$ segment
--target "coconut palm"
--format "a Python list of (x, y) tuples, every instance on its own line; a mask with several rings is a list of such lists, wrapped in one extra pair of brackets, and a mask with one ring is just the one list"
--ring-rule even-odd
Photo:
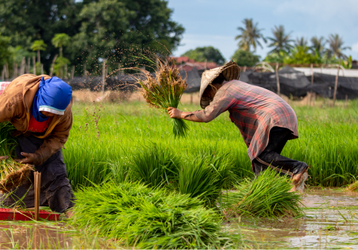
[(62, 54), (63, 46), (67, 46), (70, 42), (70, 38), (67, 34), (63, 33), (57, 33), (52, 40), (52, 43), (55, 47), (60, 48), (60, 57), (62, 57), (63, 53)]
[(349, 47), (342, 47), (343, 45), (343, 41), (341, 37), (340, 38), (338, 34), (331, 34), (328, 39), (329, 49), (329, 54), (330, 54), (338, 58), (342, 58), (346, 59), (348, 57), (342, 53), (342, 51), (348, 49), (352, 49)]
[(252, 45), (254, 49), (255, 52), (258, 44), (262, 49), (263, 47), (259, 40), (261, 38), (263, 39), (265, 43), (267, 42), (266, 38), (260, 33), (262, 29), (258, 29), (257, 24), (258, 26), (258, 23), (254, 24), (252, 19), (245, 19), (241, 22), (244, 24), (244, 27), (238, 27), (238, 30), (241, 31), (241, 34), (235, 37), (235, 40), (239, 40), (238, 44), (240, 49), (247, 51), (250, 51), (250, 46)]
[(303, 47), (307, 47), (307, 40), (303, 37), (297, 37), (295, 43), (294, 41), (295, 47), (300, 47), (298, 46)]
[(267, 46), (270, 47), (275, 47), (268, 53), (284, 51), (289, 52), (293, 47), (290, 43), (294, 41), (290, 39), (290, 33), (288, 34), (285, 33), (285, 30), (283, 26), (281, 24), (279, 27), (275, 26), (274, 30), (273, 28), (272, 30), (274, 37), (270, 37), (267, 39), (270, 39), (272, 43)]
[(323, 36), (319, 38), (315, 36), (311, 38), (311, 42), (312, 46), (310, 48), (314, 54), (316, 51), (320, 56), (324, 53), (326, 41), (324, 37)]
[(44, 51), (45, 50), (46, 50), (47, 45), (45, 44), (43, 40), (35, 40), (31, 46), (31, 48), (33, 51), (37, 51), (37, 59), (38, 63), (41, 63), (40, 58), (40, 50)]

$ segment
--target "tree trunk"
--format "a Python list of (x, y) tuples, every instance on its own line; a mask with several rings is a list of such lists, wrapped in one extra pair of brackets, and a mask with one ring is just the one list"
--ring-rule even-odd
[(62, 45), (60, 48), (60, 57), (62, 58), (63, 53), (62, 52)]
[(40, 54), (40, 50), (37, 50), (37, 55), (38, 63), (41, 64)]

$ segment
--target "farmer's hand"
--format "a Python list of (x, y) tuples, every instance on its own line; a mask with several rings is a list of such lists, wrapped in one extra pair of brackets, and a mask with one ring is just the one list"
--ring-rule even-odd
[(30, 164), (37, 165), (37, 166), (42, 164), (42, 159), (40, 155), (36, 153), (29, 153), (21, 152), (21, 155), (26, 158), (20, 159), (19, 159), (14, 160), (20, 163), (26, 164)]
[(0, 156), (0, 161), (3, 160), (7, 159), (9, 157), (7, 156)]
[(169, 116), (172, 118), (182, 119), (181, 115), (182, 113), (183, 112), (175, 108), (171, 107), (170, 107), (168, 108), (167, 108)]

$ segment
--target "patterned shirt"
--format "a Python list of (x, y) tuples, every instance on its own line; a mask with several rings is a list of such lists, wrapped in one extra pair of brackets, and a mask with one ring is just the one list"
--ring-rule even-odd
[(0, 95), (4, 92), (5, 88), (12, 82), (0, 82)]
[(217, 92), (212, 102), (203, 110), (193, 112), (198, 118), (205, 122), (209, 122), (225, 111), (229, 111), (231, 121), (238, 127), (245, 142), (248, 148), (247, 152), (251, 161), (261, 154), (268, 144), (270, 130), (274, 127), (280, 127), (289, 129), (292, 133), (291, 139), (298, 138), (297, 119), (295, 112), (281, 97), (270, 91), (260, 87), (252, 85), (237, 80), (233, 80), (224, 84)]

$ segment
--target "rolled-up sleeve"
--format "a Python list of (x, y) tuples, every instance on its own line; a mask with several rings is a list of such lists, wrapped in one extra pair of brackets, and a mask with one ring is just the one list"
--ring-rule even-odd
[(219, 89), (215, 96), (214, 97), (213, 101), (203, 110), (195, 111), (193, 113), (197, 118), (204, 122), (210, 122), (222, 113), (229, 109), (235, 102), (235, 100), (231, 95), (227, 88), (223, 89)]

